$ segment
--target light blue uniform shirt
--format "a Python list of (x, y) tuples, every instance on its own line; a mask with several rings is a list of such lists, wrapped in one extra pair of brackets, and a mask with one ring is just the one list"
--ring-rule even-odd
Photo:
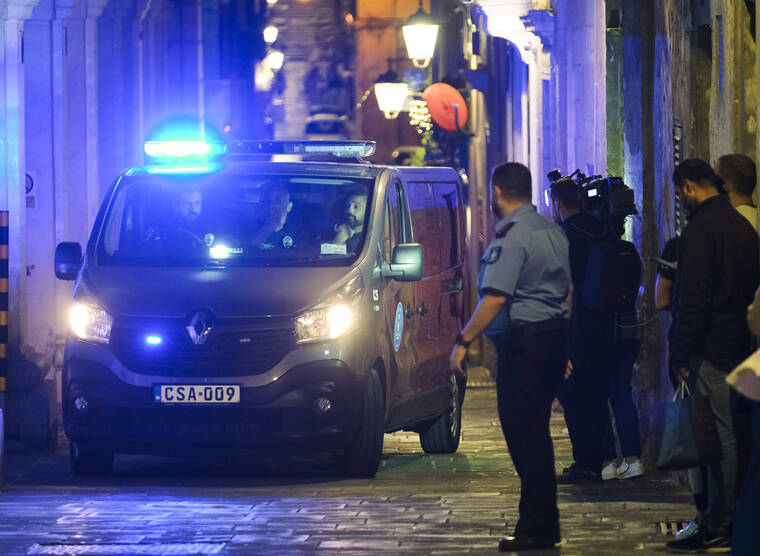
[(508, 304), (484, 332), (488, 335), (494, 335), (506, 331), (510, 324), (528, 323), (561, 318), (569, 319), (570, 313), (566, 303), (571, 281), (568, 240), (560, 226), (538, 213), (534, 205), (527, 204), (516, 209), (499, 222), (496, 227), (496, 236), (481, 259), (478, 278), (478, 290), (480, 298), (489, 293), (508, 296)]

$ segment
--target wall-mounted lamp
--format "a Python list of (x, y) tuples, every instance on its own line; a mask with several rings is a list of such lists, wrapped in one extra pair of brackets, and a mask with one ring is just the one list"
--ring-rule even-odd
[(438, 30), (439, 26), (433, 18), (423, 9), (423, 0), (419, 0), (419, 10), (408, 19), (402, 30), (408, 55), (415, 67), (422, 68), (427, 67), (434, 54)]
[(406, 101), (409, 91), (407, 83), (401, 80), (398, 75), (390, 67), (391, 61), (389, 58), (389, 68), (387, 72), (379, 76), (374, 85), (374, 90), (379, 109), (384, 113), (385, 118), (390, 119), (396, 119), (402, 110)]

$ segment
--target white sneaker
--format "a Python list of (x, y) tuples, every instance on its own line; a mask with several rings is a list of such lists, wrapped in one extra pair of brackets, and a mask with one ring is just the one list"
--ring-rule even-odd
[(631, 463), (623, 462), (620, 467), (617, 468), (617, 478), (622, 479), (630, 479), (640, 477), (644, 475), (645, 471), (643, 466), (639, 460)]
[(601, 474), (602, 479), (605, 481), (618, 478), (619, 477), (618, 473), (618, 469), (613, 461), (607, 465), (603, 467)]
[(675, 533), (675, 539), (680, 540), (691, 537), (700, 532), (699, 526), (695, 520), (692, 520), (682, 529)]

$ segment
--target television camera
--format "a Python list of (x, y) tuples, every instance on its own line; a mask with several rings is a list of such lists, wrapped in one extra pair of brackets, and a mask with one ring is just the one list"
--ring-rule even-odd
[[(619, 177), (595, 175), (587, 176), (578, 169), (568, 176), (562, 176), (560, 170), (556, 169), (546, 174), (552, 184), (562, 179), (571, 179), (579, 185), (581, 190), (579, 201), (582, 210), (605, 222), (621, 224), (628, 216), (638, 214), (634, 200), (634, 191), (624, 183), (623, 178)], [(550, 188), (546, 193), (546, 203), (550, 206)]]

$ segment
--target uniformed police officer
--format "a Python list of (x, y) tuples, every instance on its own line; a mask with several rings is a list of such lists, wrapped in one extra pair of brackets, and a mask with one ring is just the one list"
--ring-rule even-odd
[(506, 551), (538, 549), (553, 547), (560, 539), (553, 447), (549, 429), (551, 407), (566, 367), (568, 345), (569, 313), (567, 302), (571, 280), (567, 238), (559, 226), (538, 213), (531, 201), (532, 186), (529, 169), (519, 163), (509, 163), (496, 168), (492, 177), (494, 209), (501, 219), (496, 226), (496, 236), (481, 260), (478, 281), (480, 301), (472, 317), (458, 337), (451, 358), (452, 369), (464, 375), (463, 363), (468, 345), (484, 331), (494, 340), (498, 355), (497, 391), (500, 420), (509, 451), (521, 481), (520, 517), (512, 537), (500, 539), (499, 550)]

